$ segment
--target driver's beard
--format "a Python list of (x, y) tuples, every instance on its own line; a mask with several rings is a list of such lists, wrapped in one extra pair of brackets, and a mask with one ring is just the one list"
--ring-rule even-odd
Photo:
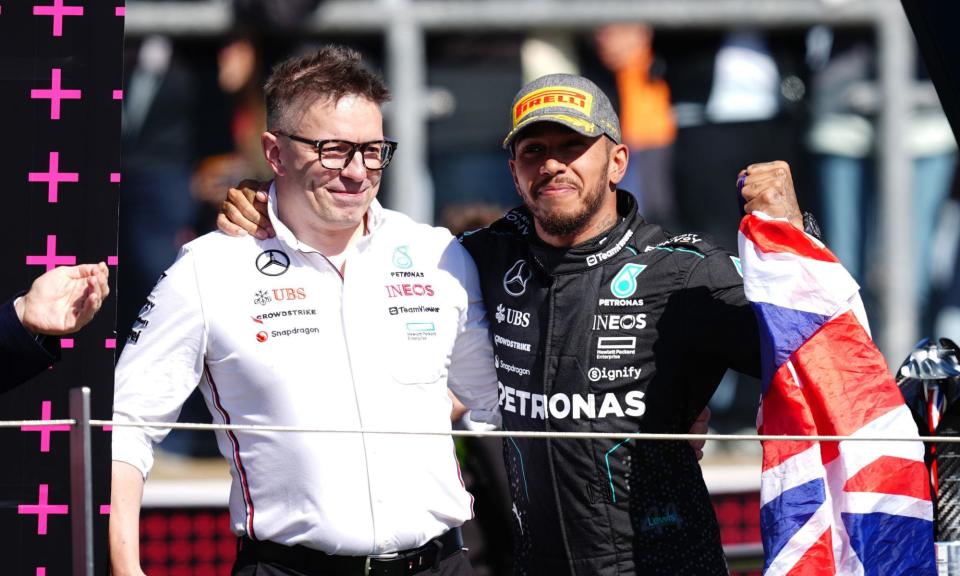
[(600, 209), (607, 189), (606, 183), (601, 181), (591, 195), (584, 197), (585, 204), (581, 210), (573, 214), (553, 213), (545, 209), (537, 207), (525, 199), (526, 206), (533, 216), (541, 229), (551, 236), (564, 237), (575, 235), (583, 230)]

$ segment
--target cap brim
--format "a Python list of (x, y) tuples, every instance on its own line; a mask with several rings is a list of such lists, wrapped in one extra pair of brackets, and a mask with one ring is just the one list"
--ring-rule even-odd
[(502, 144), (502, 149), (508, 149), (511, 143), (521, 131), (532, 125), (537, 123), (548, 122), (558, 124), (575, 131), (585, 136), (594, 137), (603, 135), (604, 133), (599, 127), (588, 120), (575, 116), (564, 114), (542, 114), (522, 121), (507, 134)]

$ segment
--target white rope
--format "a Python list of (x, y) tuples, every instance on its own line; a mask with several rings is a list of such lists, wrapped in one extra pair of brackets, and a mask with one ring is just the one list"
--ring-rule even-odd
[[(322, 433), (333, 434), (416, 435), (437, 436), (478, 437), (605, 439), (631, 439), (649, 441), (688, 441), (695, 440), (740, 441), (862, 441), (868, 442), (915, 441), (947, 443), (960, 443), (960, 436), (919, 436), (915, 437), (877, 436), (797, 435), (695, 434), (572, 432), (523, 431), (419, 430), (336, 429), (313, 427), (266, 425), (216, 424), (167, 422), (124, 422), (90, 419), (91, 427), (103, 427), (107, 426), (195, 430), (226, 431)], [(72, 419), (36, 420), (0, 421), (0, 428), (39, 427), (73, 425), (77, 422)]]
[(61, 419), (59, 420), (30, 420), (8, 421), (0, 421), (0, 428), (18, 428), (24, 426), (61, 426), (65, 425), (72, 426), (77, 422), (72, 419)]
[(91, 426), (141, 427), (204, 430), (232, 430), (236, 431), (330, 433), (339, 434), (416, 435), (441, 436), (476, 437), (554, 438), (595, 439), (629, 439), (659, 441), (676, 441), (705, 440), (732, 441), (875, 441), (883, 442), (898, 441), (921, 441), (955, 443), (960, 442), (960, 437), (884, 437), (805, 435), (761, 435), (705, 434), (620, 433), (523, 431), (417, 430), (331, 429), (327, 428), (288, 426), (221, 424), (204, 424), (165, 422), (124, 422), (97, 420), (90, 420)]

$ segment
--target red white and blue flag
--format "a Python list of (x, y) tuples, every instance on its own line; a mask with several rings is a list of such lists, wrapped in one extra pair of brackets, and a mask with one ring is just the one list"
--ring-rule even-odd
[[(739, 246), (746, 295), (756, 312), (761, 333), (763, 394), (758, 419), (758, 433), (773, 435), (836, 435), (862, 437), (917, 437), (919, 432), (880, 352), (872, 342), (856, 283), (829, 250), (785, 221), (754, 213), (745, 217), (740, 225)], [(900, 441), (764, 441), (761, 486), (761, 523), (766, 575), (832, 574), (853, 575), (935, 575), (933, 515), (922, 443)]]

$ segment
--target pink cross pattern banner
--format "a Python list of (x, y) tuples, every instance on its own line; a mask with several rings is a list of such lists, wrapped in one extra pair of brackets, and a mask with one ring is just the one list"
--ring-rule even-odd
[(61, 117), (61, 100), (80, 100), (82, 96), (82, 90), (78, 89), (65, 89), (61, 87), (61, 78), (62, 70), (59, 68), (51, 68), (51, 84), (50, 88), (42, 88), (32, 89), (30, 93), (32, 99), (50, 99), (50, 120), (59, 120)]
[(40, 484), (38, 501), (36, 504), (18, 505), (18, 514), (25, 515), (37, 515), (37, 535), (46, 535), (48, 530), (48, 517), (52, 515), (66, 515), (69, 511), (69, 505), (53, 505), (48, 502), (48, 496), (49, 488), (48, 484)]
[(76, 256), (57, 255), (57, 235), (48, 235), (46, 245), (46, 255), (28, 255), (26, 258), (26, 264), (31, 265), (44, 265), (48, 271), (60, 265), (76, 265)]
[(33, 14), (36, 16), (53, 16), (53, 28), (52, 35), (60, 38), (63, 34), (63, 20), (65, 16), (83, 16), (84, 10), (82, 6), (68, 6), (64, 5), (63, 0), (54, 0), (54, 5), (38, 5), (33, 7)]
[[(28, 432), (40, 432), (40, 451), (45, 453), (50, 451), (50, 440), (52, 432), (70, 432), (70, 425), (26, 425), (21, 427), (21, 431)], [(51, 411), (52, 402), (47, 400), (42, 403), (40, 420), (51, 420)]]
[(56, 203), (58, 199), (59, 183), (63, 182), (70, 183), (75, 183), (79, 182), (79, 173), (75, 172), (61, 172), (59, 168), (60, 160), (59, 152), (52, 150), (49, 154), (48, 172), (28, 172), (28, 182), (46, 182), (48, 191), (48, 203)]

